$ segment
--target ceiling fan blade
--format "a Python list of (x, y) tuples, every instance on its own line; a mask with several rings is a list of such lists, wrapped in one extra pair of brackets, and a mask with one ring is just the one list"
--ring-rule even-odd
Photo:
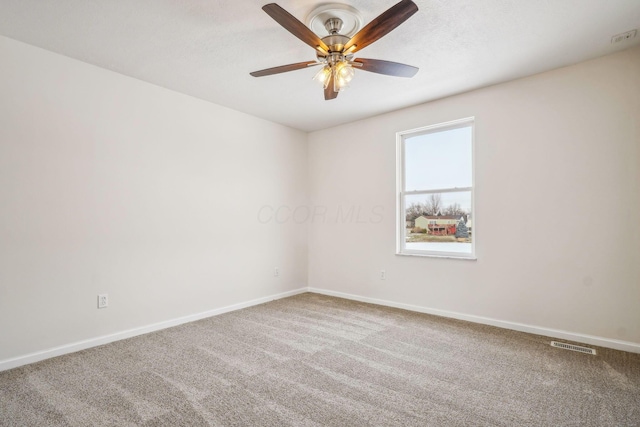
[(413, 77), (418, 72), (419, 68), (405, 64), (382, 60), (361, 58), (353, 59), (353, 62), (362, 64), (362, 66), (355, 69), (381, 74), (400, 77)]
[(249, 74), (255, 77), (260, 77), (265, 76), (287, 72), (310, 67), (316, 65), (321, 65), (321, 63), (316, 61), (306, 61), (308, 62), (303, 62), (274, 67), (253, 72)]
[(352, 53), (365, 47), (371, 44), (390, 32), (401, 24), (418, 11), (417, 5), (410, 0), (403, 0), (398, 3), (380, 15), (363, 28), (350, 39), (344, 47), (343, 51), (350, 51)]
[(319, 46), (326, 51), (328, 51), (328, 47), (320, 38), (301, 22), (288, 12), (278, 5), (274, 3), (264, 5), (262, 9), (277, 22), (295, 36), (310, 46), (315, 49)]
[(333, 73), (331, 73), (330, 78), (330, 79), (327, 86), (324, 90), (324, 94), (325, 100), (331, 100), (337, 98), (338, 94), (338, 92), (334, 91), (334, 78)]

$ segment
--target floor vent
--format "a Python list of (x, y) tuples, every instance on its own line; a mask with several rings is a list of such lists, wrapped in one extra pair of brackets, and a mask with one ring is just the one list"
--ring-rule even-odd
[(591, 348), (584, 347), (571, 344), (564, 343), (553, 341), (551, 341), (551, 346), (564, 349), (569, 350), (595, 355), (596, 355), (596, 350)]

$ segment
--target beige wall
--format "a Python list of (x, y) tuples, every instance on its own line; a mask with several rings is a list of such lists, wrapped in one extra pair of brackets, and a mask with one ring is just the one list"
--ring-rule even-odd
[[(0, 242), (0, 362), (65, 345), (309, 286), (319, 289), (468, 316), (640, 344), (640, 223), (637, 219), (640, 206), (640, 49), (633, 50), (309, 135), (0, 37)], [(395, 132), (469, 116), (476, 116), (476, 211), (473, 218), (478, 260), (470, 261), (395, 256)], [(550, 234), (532, 226), (547, 210), (568, 216), (562, 232)], [(596, 227), (603, 213), (620, 219), (621, 228)], [(110, 308), (96, 310), (96, 295), (109, 293)], [(280, 267), (281, 276), (273, 277), (273, 267)]]
[[(383, 219), (348, 223), (337, 221), (313, 221), (309, 229), (309, 287), (397, 304), (409, 304), (436, 312), (470, 318), (499, 320), (503, 324), (540, 331), (554, 330), (640, 344), (640, 170), (640, 49), (636, 48), (576, 65), (311, 134), (309, 138), (310, 202), (331, 212), (345, 205), (357, 205), (366, 213), (377, 207)], [(399, 256), (395, 255), (396, 211), (395, 188), (395, 132), (475, 116), (476, 160), (476, 210), (473, 217), (478, 261)], [(617, 227), (599, 227), (603, 214), (616, 220)], [(386, 280), (379, 280), (382, 269), (386, 270)], [(544, 227), (546, 216), (551, 227)]]
[(421, 216), (415, 219), (415, 227), (424, 228), (422, 229), (427, 229), (428, 227), (429, 222), (426, 218)]
[[(307, 244), (305, 224), (258, 221), (258, 212), (264, 205), (301, 205), (307, 200), (306, 134), (4, 38), (0, 37), (0, 274), (0, 362), (28, 354), (292, 290), (306, 285)], [(109, 293), (110, 307), (99, 311), (96, 307), (98, 293)], [(280, 267), (280, 277), (274, 277), (274, 267)]]

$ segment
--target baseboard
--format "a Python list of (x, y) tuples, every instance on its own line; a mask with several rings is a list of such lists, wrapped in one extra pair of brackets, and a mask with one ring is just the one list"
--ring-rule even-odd
[(429, 314), (499, 327), (507, 329), (571, 341), (635, 353), (640, 353), (640, 344), (636, 343), (576, 333), (560, 330), (541, 327), (478, 316), (401, 303), (385, 300), (366, 297), (329, 290), (310, 287), (309, 292), (331, 296), (368, 303), (403, 309), (411, 311)]
[(308, 288), (305, 287), (232, 305), (194, 314), (124, 331), (76, 342), (10, 359), (0, 361), (0, 372), (6, 370), (33, 363), (54, 357), (94, 347), (164, 329), (210, 317), (280, 299), (303, 293), (308, 292)]

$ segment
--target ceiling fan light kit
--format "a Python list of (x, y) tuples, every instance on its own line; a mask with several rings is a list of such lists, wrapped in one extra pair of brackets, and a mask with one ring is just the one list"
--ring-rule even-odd
[[(282, 26), (316, 51), (316, 60), (275, 67), (250, 73), (253, 77), (260, 77), (321, 65), (322, 69), (314, 76), (314, 80), (323, 85), (325, 100), (335, 99), (339, 92), (347, 88), (355, 74), (355, 68), (381, 74), (403, 77), (411, 77), (417, 73), (418, 68), (404, 64), (374, 59), (355, 58), (355, 53), (389, 33), (419, 10), (412, 0), (402, 0), (361, 29), (362, 20), (358, 12), (350, 6), (339, 4), (332, 4), (321, 6), (310, 13), (307, 19), (308, 27), (303, 24), (281, 7), (274, 3), (263, 6), (263, 10)], [(323, 29), (329, 33), (321, 39), (316, 33)]]

